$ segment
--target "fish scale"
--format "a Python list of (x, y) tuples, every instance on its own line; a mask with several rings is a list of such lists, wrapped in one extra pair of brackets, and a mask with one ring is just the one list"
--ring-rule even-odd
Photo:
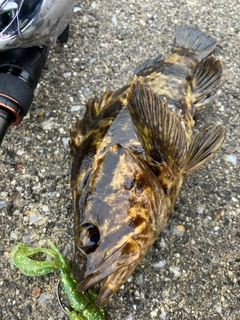
[(74, 224), (76, 249), (74, 265), (74, 271), (78, 284), (78, 290), (83, 291), (101, 280), (100, 291), (96, 301), (97, 305), (105, 305), (111, 297), (129, 277), (159, 235), (170, 215), (182, 184), (186, 176), (204, 164), (220, 146), (224, 135), (223, 125), (216, 125), (200, 131), (192, 138), (193, 120), (194, 113), (213, 100), (213, 94), (221, 79), (222, 65), (220, 61), (210, 55), (218, 43), (215, 39), (189, 26), (178, 26), (172, 54), (166, 60), (151, 59), (138, 68), (135, 75), (124, 87), (113, 92), (106, 92), (100, 100), (95, 99), (88, 102), (85, 117), (79, 121), (71, 132), (70, 145), (73, 159), (71, 180), (74, 208)]

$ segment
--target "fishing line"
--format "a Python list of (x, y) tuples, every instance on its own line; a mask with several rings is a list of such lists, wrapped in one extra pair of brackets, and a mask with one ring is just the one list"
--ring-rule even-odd
[(56, 287), (56, 293), (58, 302), (63, 312), (67, 315), (68, 315), (68, 314), (64, 308), (61, 302), (59, 295), (59, 286), (60, 280), (58, 280)]

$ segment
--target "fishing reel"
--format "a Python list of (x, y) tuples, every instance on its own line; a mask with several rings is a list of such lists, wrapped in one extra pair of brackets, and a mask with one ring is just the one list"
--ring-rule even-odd
[(47, 59), (50, 45), (55, 43), (57, 39), (62, 43), (68, 42), (69, 24), (71, 19), (75, 0), (0, 0), (0, 145), (10, 125), (18, 125), (28, 112), (34, 97), (34, 91), (38, 83)]

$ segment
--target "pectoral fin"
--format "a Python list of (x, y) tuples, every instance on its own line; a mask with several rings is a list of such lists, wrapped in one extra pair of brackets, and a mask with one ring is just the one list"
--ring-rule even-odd
[(208, 57), (200, 63), (195, 71), (192, 83), (193, 89), (192, 88), (193, 99), (194, 105), (199, 109), (203, 107), (211, 101), (214, 97), (214, 93), (216, 88), (221, 81), (222, 73), (222, 63), (214, 57)]
[(160, 98), (152, 89), (145, 85), (135, 76), (128, 95), (128, 108), (134, 127), (136, 133), (143, 147), (149, 162), (153, 162), (158, 165), (162, 163), (166, 164), (174, 174), (180, 172), (183, 168), (185, 164), (187, 152), (187, 140), (183, 125), (181, 123), (175, 112), (170, 110), (167, 106), (167, 102), (160, 99)]
[(216, 150), (218, 149), (222, 142), (224, 137), (224, 129), (223, 125), (215, 125), (199, 132), (195, 136), (189, 148), (187, 156), (186, 166), (184, 172), (185, 175), (187, 175), (194, 171), (204, 164), (207, 160), (211, 158)]

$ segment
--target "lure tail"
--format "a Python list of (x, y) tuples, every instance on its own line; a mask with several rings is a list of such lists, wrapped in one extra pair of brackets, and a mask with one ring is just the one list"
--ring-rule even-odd
[[(21, 270), (21, 272), (28, 276), (39, 276), (44, 275), (53, 271), (56, 269), (60, 269), (60, 283), (66, 299), (74, 311), (69, 311), (66, 307), (66, 312), (71, 320), (105, 320), (104, 308), (95, 306), (96, 295), (92, 291), (84, 292), (79, 292), (77, 289), (77, 285), (67, 261), (62, 255), (57, 247), (48, 239), (48, 244), (51, 248), (40, 248), (29, 246), (20, 242), (12, 249), (10, 254), (13, 264)], [(50, 260), (40, 261), (34, 259), (33, 256), (39, 253), (44, 253), (49, 255), (54, 259)]]
[(217, 41), (212, 37), (199, 30), (195, 29), (191, 26), (181, 25), (182, 26), (178, 26), (174, 43), (174, 48), (184, 48), (195, 52), (196, 54), (197, 59), (200, 61), (207, 57), (215, 48), (217, 44)]

